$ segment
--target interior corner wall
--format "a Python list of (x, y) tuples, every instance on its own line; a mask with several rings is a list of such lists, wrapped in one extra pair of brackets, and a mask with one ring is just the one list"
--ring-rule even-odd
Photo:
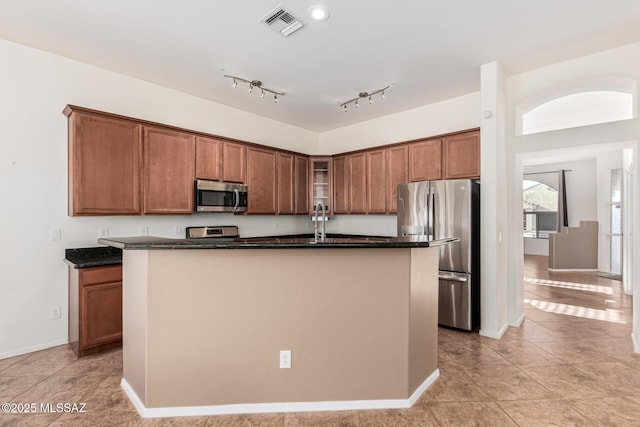
[(484, 118), (481, 127), (481, 243), (482, 258), (481, 263), (482, 281), (481, 294), (481, 325), (480, 334), (492, 338), (500, 338), (508, 326), (508, 298), (509, 290), (507, 284), (509, 254), (507, 247), (509, 243), (507, 225), (510, 219), (507, 213), (508, 173), (506, 135), (506, 84), (505, 76), (500, 64), (494, 62), (481, 66), (481, 111)]
[[(319, 154), (329, 155), (422, 138), (479, 127), (480, 93), (474, 93), (427, 105), (406, 111), (359, 123), (330, 131), (319, 134)], [(372, 235), (396, 236), (396, 215), (335, 215), (327, 224), (327, 232)], [(357, 111), (350, 111), (349, 114), (357, 114)]]
[[(319, 154), (325, 154), (329, 155), (422, 138), (480, 127), (478, 112), (480, 107), (480, 92), (470, 94), (426, 105), (420, 107), (324, 132), (319, 135)], [(357, 114), (357, 111), (349, 111), (349, 113)]]
[[(200, 214), (188, 216), (108, 217), (67, 217), (67, 119), (62, 113), (66, 104), (71, 104), (301, 152), (317, 152), (318, 134), (143, 81), (0, 39), (0, 118), (0, 198), (3, 210), (1, 259), (3, 271), (0, 281), (0, 358), (67, 343), (67, 267), (63, 261), (65, 248), (96, 246), (99, 228), (108, 228), (110, 237), (139, 235), (139, 227), (147, 225), (150, 234), (175, 238), (174, 228), (195, 225), (239, 225), (242, 235), (266, 235), (296, 233), (308, 230), (309, 221), (307, 216), (235, 216), (228, 214)], [(62, 319), (50, 320), (50, 307), (61, 307)], [(52, 242), (49, 235), (53, 229), (62, 229), (62, 240)]]

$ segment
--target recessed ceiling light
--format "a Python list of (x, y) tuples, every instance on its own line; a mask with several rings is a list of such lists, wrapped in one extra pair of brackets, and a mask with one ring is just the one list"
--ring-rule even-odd
[(329, 18), (329, 12), (327, 8), (323, 6), (319, 5), (317, 5), (309, 8), (308, 12), (312, 19), (316, 20), (317, 21), (323, 21)]

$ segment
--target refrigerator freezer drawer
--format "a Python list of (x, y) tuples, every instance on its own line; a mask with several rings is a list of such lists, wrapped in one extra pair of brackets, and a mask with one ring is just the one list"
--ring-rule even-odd
[(472, 312), (471, 314), (472, 300), (471, 285), (470, 274), (456, 274), (454, 275), (441, 275), (439, 279), (439, 304), (438, 323), (442, 325), (467, 330), (472, 330)]

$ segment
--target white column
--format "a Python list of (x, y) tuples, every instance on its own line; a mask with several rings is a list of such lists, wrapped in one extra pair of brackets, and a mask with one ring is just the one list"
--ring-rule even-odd
[(494, 338), (500, 338), (507, 328), (507, 234), (507, 193), (508, 187), (506, 137), (506, 79), (497, 61), (481, 67), (481, 233), (481, 249), (482, 253), (481, 266), (481, 335)]

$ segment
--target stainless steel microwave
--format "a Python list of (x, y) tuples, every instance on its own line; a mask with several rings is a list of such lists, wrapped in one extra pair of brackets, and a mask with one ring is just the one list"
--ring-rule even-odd
[(248, 204), (247, 186), (242, 184), (227, 183), (203, 180), (195, 180), (195, 212), (246, 212)]

